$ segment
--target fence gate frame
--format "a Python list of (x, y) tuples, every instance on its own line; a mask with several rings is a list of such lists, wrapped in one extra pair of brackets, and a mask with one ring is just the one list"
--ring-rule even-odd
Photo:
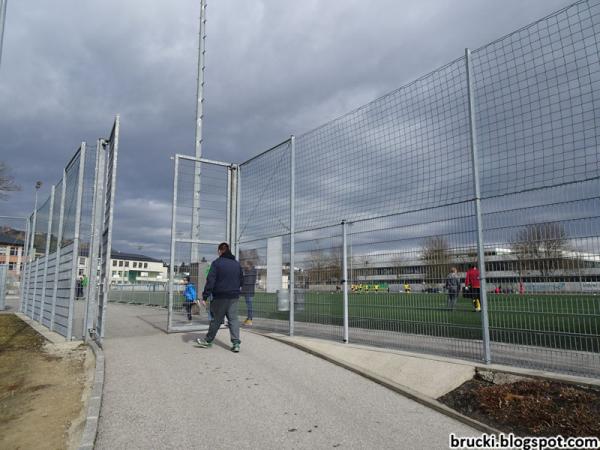
[[(168, 300), (167, 332), (202, 331), (209, 329), (207, 324), (174, 325), (173, 320), (175, 261), (176, 243), (192, 244), (192, 246), (205, 244), (218, 246), (222, 241), (203, 239), (198, 235), (195, 240), (193, 234), (191, 239), (177, 238), (177, 208), (180, 160), (195, 161), (194, 190), (198, 190), (193, 194), (199, 196), (201, 191), (201, 164), (227, 168), (226, 228), (226, 240), (232, 248), (232, 252), (237, 256), (238, 250), (237, 239), (239, 207), (238, 199), (239, 191), (239, 165), (227, 162), (219, 161), (180, 154), (175, 154), (173, 158), (174, 164), (172, 215), (169, 271)], [(198, 226), (200, 222), (201, 214), (199, 198), (193, 202), (197, 210), (192, 213), (194, 218), (193, 225)], [(197, 286), (197, 297), (200, 298), (201, 286)]]
[[(92, 225), (93, 231), (90, 247), (92, 251), (89, 259), (90, 267), (90, 281), (88, 285), (88, 302), (96, 302), (96, 304), (86, 304), (86, 339), (91, 336), (101, 347), (105, 335), (106, 313), (111, 277), (111, 257), (113, 222), (119, 140), (120, 124), (120, 116), (116, 115), (109, 139), (100, 139), (97, 145), (105, 150), (99, 153), (96, 177), (95, 196), (92, 217)], [(99, 267), (99, 281), (95, 279)], [(95, 324), (91, 322), (95, 316)]]

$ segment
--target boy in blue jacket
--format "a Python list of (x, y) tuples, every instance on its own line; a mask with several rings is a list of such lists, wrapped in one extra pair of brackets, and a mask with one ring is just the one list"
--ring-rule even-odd
[(191, 315), (192, 306), (196, 300), (197, 295), (195, 286), (191, 282), (190, 277), (186, 276), (184, 279), (186, 283), (186, 286), (184, 292), (184, 305), (186, 309), (187, 313), (187, 317), (190, 322), (192, 319), (192, 313)]

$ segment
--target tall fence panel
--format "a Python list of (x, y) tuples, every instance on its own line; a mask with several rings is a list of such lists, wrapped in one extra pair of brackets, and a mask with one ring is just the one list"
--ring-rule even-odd
[(600, 376), (600, 152), (600, 57), (600, 0), (583, 0), (480, 48), (380, 98), (318, 128), (274, 147), (239, 165), (235, 198), (216, 203), (240, 214), (221, 230), (206, 228), (194, 236), (196, 216), (211, 215), (212, 202), (197, 199), (198, 161), (187, 172), (176, 169), (171, 272), (172, 284), (177, 268), (194, 265), (180, 255), (197, 254), (192, 245), (216, 243), (227, 229), (246, 274), (240, 314), (252, 320), (246, 324), (265, 329), (469, 359), (562, 371), (580, 375)]
[(477, 127), (480, 146), (480, 166), (484, 226), (489, 284), (493, 292), (490, 303), (490, 328), (496, 362), (533, 365), (554, 369), (572, 367), (585, 372), (600, 374), (600, 301), (598, 297), (600, 276), (600, 222), (598, 214), (600, 183), (600, 152), (598, 146), (600, 107), (600, 61), (598, 54), (600, 35), (600, 6), (596, 0), (578, 3), (473, 52), (474, 87), (477, 109)]
[[(22, 274), (25, 269), (25, 250), (27, 247), (27, 237), (29, 233), (30, 222), (29, 218), (24, 217), (6, 216), (0, 216), (0, 265), (5, 265), (7, 269), (5, 287), (5, 292), (7, 297), (19, 296), (23, 293)], [(13, 306), (8, 304), (7, 308)]]
[[(102, 199), (103, 209), (96, 212), (100, 214), (102, 222), (100, 241), (99, 260), (100, 274), (97, 307), (97, 320), (95, 326), (95, 332), (97, 340), (101, 343), (105, 335), (106, 327), (106, 310), (108, 303), (108, 298), (110, 281), (111, 267), (112, 231), (114, 211), (114, 203), (116, 191), (116, 182), (120, 129), (120, 118), (117, 116), (108, 141), (104, 141), (107, 151), (105, 157), (99, 160), (104, 166), (104, 178), (99, 178), (98, 182), (102, 181), (104, 187), (97, 189), (97, 193), (102, 196), (96, 199), (99, 201)], [(91, 266), (94, 271), (96, 270), (95, 261)], [(94, 254), (91, 261), (95, 260)]]
[[(255, 281), (253, 292), (253, 326), (274, 330), (294, 332), (387, 347), (556, 370), (591, 376), (600, 376), (600, 223), (597, 211), (600, 204), (599, 124), (600, 103), (600, 1), (581, 1), (459, 58), (399, 89), (318, 128), (267, 151), (239, 166), (239, 224), (235, 236), (240, 260)], [(289, 297), (297, 297), (289, 310)]]
[[(230, 240), (233, 210), (231, 202), (233, 187), (232, 180), (235, 175), (235, 167), (228, 163), (177, 155), (174, 160), (174, 187), (170, 268), (169, 284), (168, 331), (195, 330), (203, 330), (208, 328), (209, 318), (208, 311), (198, 305), (194, 305), (194, 301), (202, 298), (200, 290), (204, 285), (211, 261), (216, 258), (218, 243)], [(196, 299), (186, 299), (183, 295), (187, 277), (196, 289)]]
[[(116, 150), (118, 138), (118, 116), (110, 139), (106, 141), (110, 151), (101, 148), (88, 148), (84, 141), (67, 165), (59, 182), (53, 186), (49, 197), (41, 202), (27, 222), (30, 230), (25, 239), (27, 253), (21, 277), (21, 310), (30, 317), (67, 338), (87, 338), (87, 329), (94, 329), (94, 324), (87, 320), (85, 312), (93, 308), (89, 304), (97, 305), (97, 298), (92, 299), (83, 288), (92, 270), (97, 271), (98, 263), (98, 252), (87, 262), (93, 237), (94, 204), (103, 205), (102, 215), (105, 211), (104, 205), (105, 199), (112, 209), (112, 198), (114, 194), (114, 177), (116, 166)], [(103, 160), (98, 152), (110, 154), (110, 177), (98, 178), (97, 171), (98, 161)], [(101, 192), (109, 192), (109, 197), (96, 198), (98, 184), (102, 186)], [(112, 227), (112, 212), (108, 211), (110, 219), (107, 223), (108, 235)], [(107, 183), (111, 183), (111, 189), (104, 188)], [(110, 239), (103, 245), (110, 247)]]
[(244, 301), (240, 303), (240, 314), (253, 321), (255, 327), (266, 327), (279, 331), (288, 331), (290, 327), (289, 284), (291, 266), (290, 261), (291, 231), (291, 197), (292, 165), (291, 140), (287, 140), (270, 150), (242, 164), (239, 170), (239, 224), (237, 228), (238, 256), (246, 275), (243, 292)]

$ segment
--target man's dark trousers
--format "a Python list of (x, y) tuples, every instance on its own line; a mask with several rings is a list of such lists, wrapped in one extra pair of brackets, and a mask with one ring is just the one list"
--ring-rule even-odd
[(240, 343), (239, 334), (240, 325), (238, 315), (238, 304), (239, 298), (225, 298), (213, 299), (210, 304), (210, 311), (212, 314), (212, 319), (210, 323), (208, 332), (206, 336), (206, 341), (211, 342), (215, 339), (217, 332), (225, 317), (227, 317), (229, 324), (230, 337), (232, 343)]

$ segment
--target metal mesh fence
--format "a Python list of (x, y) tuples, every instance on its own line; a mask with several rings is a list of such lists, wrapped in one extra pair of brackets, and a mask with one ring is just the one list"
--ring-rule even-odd
[(25, 249), (27, 245), (26, 241), (31, 224), (29, 218), (24, 217), (0, 216), (0, 265), (6, 265), (6, 270), (5, 293), (7, 297), (18, 295), (20, 287), (22, 289), (22, 281), (25, 259)]
[[(207, 329), (209, 321), (209, 311), (199, 302), (211, 262), (216, 256), (216, 250), (219, 243), (230, 240), (232, 222), (228, 219), (232, 209), (231, 196), (232, 192), (231, 175), (233, 167), (229, 164), (177, 155), (175, 159), (174, 189), (168, 309), (168, 331)], [(194, 289), (185, 294), (188, 282)]]
[(290, 212), (291, 186), (291, 141), (288, 140), (240, 166), (238, 179), (240, 196), (239, 200), (238, 251), (239, 259), (246, 273), (240, 304), (240, 314), (257, 326), (286, 332), (289, 328), (289, 298), (291, 217)]
[[(98, 175), (98, 169), (105, 159), (97, 158), (100, 147), (89, 149), (84, 142), (67, 165), (59, 182), (51, 188), (50, 195), (41, 201), (29, 220), (31, 231), (25, 238), (27, 256), (21, 283), (21, 310), (32, 318), (69, 339), (87, 337), (87, 328), (93, 328), (92, 320), (86, 320), (86, 311), (92, 311), (86, 282), (93, 270), (98, 271), (98, 244), (92, 259), (94, 264), (88, 262), (92, 241), (101, 239), (92, 226), (94, 214), (94, 205), (104, 203), (108, 177)], [(113, 145), (116, 138), (113, 133), (108, 143)], [(118, 116), (114, 124), (118, 126)]]
[[(543, 368), (591, 376), (600, 375), (600, 223), (598, 219), (600, 173), (598, 140), (600, 1), (582, 1), (470, 53), (393, 92), (295, 139), (295, 158), (287, 141), (239, 166), (239, 226), (236, 235), (241, 263), (256, 276), (253, 300), (254, 326), (283, 332), (289, 325), (289, 277), (294, 272), (296, 301), (292, 327), (296, 333), (344, 339), (344, 291), (348, 290), (348, 321), (350, 341), (423, 352)], [(342, 221), (348, 222), (345, 272), (343, 257)], [(292, 207), (295, 227), (289, 219)]]
[[(597, 116), (600, 112), (600, 0), (581, 1), (472, 52), (352, 112), (264, 152), (240, 165), (236, 174), (229, 173), (227, 196), (213, 197), (205, 186), (224, 181), (196, 162), (176, 168), (172, 252), (172, 282), (203, 256), (210, 263), (215, 242), (232, 239), (246, 274), (239, 313), (262, 329), (317, 336), (441, 355), (542, 368), (590, 376), (600, 375), (600, 180)], [(193, 251), (194, 243), (207, 246), (207, 250)], [(237, 191), (232, 198), (232, 175)]]

